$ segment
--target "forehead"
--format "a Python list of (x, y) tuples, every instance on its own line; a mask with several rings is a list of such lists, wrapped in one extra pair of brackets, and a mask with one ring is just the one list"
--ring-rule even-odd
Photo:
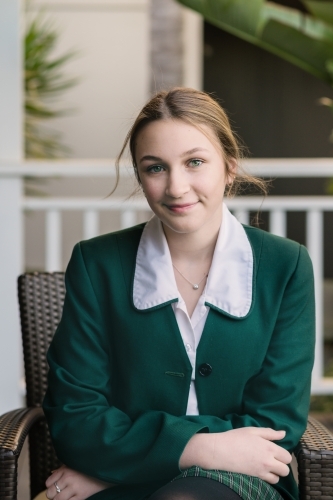
[(154, 147), (158, 148), (163, 146), (170, 147), (170, 142), (174, 149), (185, 148), (189, 145), (199, 146), (217, 149), (220, 153), (222, 149), (220, 142), (213, 129), (205, 124), (192, 124), (186, 121), (179, 119), (165, 119), (151, 122), (142, 128), (137, 135), (135, 142), (135, 149), (150, 148)]

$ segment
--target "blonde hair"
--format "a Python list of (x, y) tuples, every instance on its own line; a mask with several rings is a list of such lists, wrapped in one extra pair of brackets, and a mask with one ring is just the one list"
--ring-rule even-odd
[[(254, 186), (266, 195), (267, 190), (265, 180), (246, 174), (239, 165), (242, 158), (242, 148), (235, 134), (232, 130), (227, 115), (218, 102), (205, 92), (183, 87), (177, 87), (167, 91), (160, 91), (149, 100), (140, 112), (128, 133), (116, 161), (117, 178), (114, 190), (116, 189), (119, 179), (119, 164), (127, 145), (129, 147), (132, 163), (137, 181), (141, 185), (135, 158), (135, 146), (138, 133), (148, 124), (157, 120), (177, 119), (188, 123), (198, 128), (202, 125), (209, 127), (214, 133), (221, 147), (226, 166), (226, 174), (230, 174), (234, 181), (226, 187), (226, 195), (232, 196), (249, 186)], [(236, 160), (238, 168), (236, 172), (231, 168)]]

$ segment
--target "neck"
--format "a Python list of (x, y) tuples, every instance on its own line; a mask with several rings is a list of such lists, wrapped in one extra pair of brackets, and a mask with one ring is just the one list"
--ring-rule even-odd
[(221, 224), (222, 216), (216, 218), (197, 231), (190, 233), (177, 233), (173, 231), (168, 227), (163, 224), (164, 231), (168, 244), (172, 260), (176, 264), (186, 262), (186, 267), (196, 265), (201, 262), (209, 262), (209, 266), (210, 266)]

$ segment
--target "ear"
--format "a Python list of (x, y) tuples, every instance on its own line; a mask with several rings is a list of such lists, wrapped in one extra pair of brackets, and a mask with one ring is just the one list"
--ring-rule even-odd
[(226, 184), (230, 186), (233, 184), (234, 180), (237, 175), (238, 167), (238, 163), (236, 159), (234, 158), (230, 158), (232, 159), (229, 159), (227, 164), (228, 166), (228, 171), (226, 180)]

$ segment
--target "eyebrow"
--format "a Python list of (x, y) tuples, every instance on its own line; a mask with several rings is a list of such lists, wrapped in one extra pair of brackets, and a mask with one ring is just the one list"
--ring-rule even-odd
[(194, 148), (185, 152), (181, 155), (181, 157), (188, 156), (186, 155), (192, 154), (199, 151), (209, 151), (205, 148), (199, 147), (195, 147), (197, 148)]
[(140, 163), (145, 160), (157, 161), (161, 161), (163, 160), (159, 157), (151, 155), (146, 155), (142, 157), (139, 161), (139, 163)]
[[(194, 153), (200, 151), (208, 151), (207, 149), (199, 147), (196, 147), (181, 154), (181, 157), (185, 157), (186, 156)], [(146, 160), (157, 161), (164, 161), (159, 157), (151, 155), (145, 155), (139, 160), (140, 164), (141, 162)]]

